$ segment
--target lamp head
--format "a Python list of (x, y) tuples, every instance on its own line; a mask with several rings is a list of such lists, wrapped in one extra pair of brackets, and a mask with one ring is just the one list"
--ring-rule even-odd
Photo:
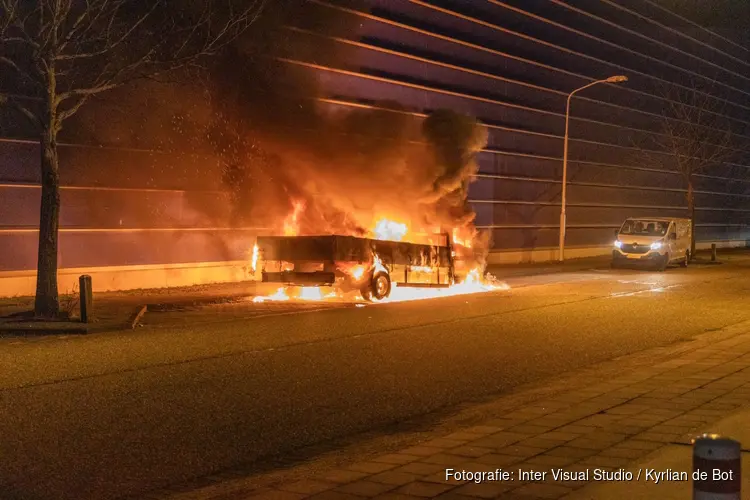
[(617, 76), (612, 76), (606, 79), (606, 82), (613, 83), (617, 83), (624, 82), (628, 81), (628, 80), (627, 76), (621, 75), (615, 75)]

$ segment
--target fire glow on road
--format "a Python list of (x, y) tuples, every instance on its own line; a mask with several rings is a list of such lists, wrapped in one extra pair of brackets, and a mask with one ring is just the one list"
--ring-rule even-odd
[(269, 301), (288, 301), (292, 300), (313, 301), (320, 301), (330, 299), (341, 298), (341, 296), (334, 291), (324, 292), (323, 287), (302, 287), (289, 286), (278, 288), (276, 292), (267, 296), (257, 296), (253, 298), (253, 302), (257, 303), (261, 303)]
[[(674, 288), (681, 287), (681, 284), (676, 284), (672, 285), (662, 286), (657, 286), (641, 290), (634, 291), (630, 292), (615, 292), (610, 294), (610, 297), (614, 298), (621, 297), (630, 297), (643, 294), (652, 293), (661, 293)], [(657, 284), (655, 283), (647, 283), (650, 284)]]
[[(400, 287), (393, 282), (390, 296), (373, 304), (379, 304), (430, 299), (444, 297), (509, 290), (509, 286), (489, 275), (480, 281), (477, 273), (471, 273), (464, 282), (444, 288)], [(330, 287), (309, 287), (287, 286), (278, 288), (274, 294), (266, 296), (258, 296), (253, 298), (253, 302), (260, 303), (271, 301), (317, 301), (334, 300), (353, 301), (359, 304), (366, 302), (358, 293), (344, 294)]]
[(509, 290), (510, 288), (507, 284), (493, 280), (493, 282), (472, 282), (468, 281), (445, 288), (428, 288), (406, 287), (399, 287), (394, 283), (390, 296), (377, 303), (387, 303), (429, 299), (443, 297), (483, 293), (492, 291)]

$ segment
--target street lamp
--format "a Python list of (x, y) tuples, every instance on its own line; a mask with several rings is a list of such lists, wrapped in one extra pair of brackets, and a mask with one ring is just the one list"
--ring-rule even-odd
[(565, 130), (564, 143), (563, 171), (562, 186), (562, 193), (560, 223), (559, 246), (559, 261), (564, 262), (564, 251), (566, 228), (566, 200), (567, 178), (568, 143), (570, 110), (571, 98), (578, 92), (600, 83), (618, 83), (627, 81), (628, 77), (621, 75), (616, 75), (602, 80), (598, 80), (590, 83), (571, 92), (567, 97)]

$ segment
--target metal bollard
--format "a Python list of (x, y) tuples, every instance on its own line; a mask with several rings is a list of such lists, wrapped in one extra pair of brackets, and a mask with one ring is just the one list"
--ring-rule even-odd
[(93, 301), (92, 284), (92, 278), (88, 275), (83, 275), (79, 277), (80, 318), (82, 323), (88, 323), (92, 316)]
[(714, 262), (717, 260), (717, 248), (716, 243), (712, 243), (711, 248), (711, 261)]
[(693, 500), (741, 500), (741, 449), (740, 442), (712, 434), (702, 436), (693, 441)]

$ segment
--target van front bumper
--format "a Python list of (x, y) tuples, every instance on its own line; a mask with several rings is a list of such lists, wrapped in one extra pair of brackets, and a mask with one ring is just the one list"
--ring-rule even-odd
[(612, 257), (614, 261), (623, 262), (627, 261), (632, 262), (640, 261), (655, 262), (664, 259), (666, 255), (657, 250), (650, 250), (645, 253), (629, 253), (623, 252), (619, 249), (614, 249), (612, 253)]

